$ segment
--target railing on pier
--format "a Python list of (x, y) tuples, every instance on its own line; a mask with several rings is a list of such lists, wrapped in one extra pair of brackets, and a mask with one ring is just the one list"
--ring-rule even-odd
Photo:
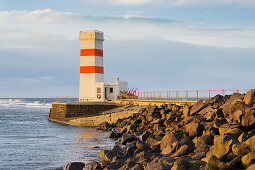
[(225, 89), (221, 90), (196, 90), (178, 91), (162, 91), (144, 92), (129, 92), (133, 95), (138, 97), (138, 99), (151, 100), (201, 100), (199, 99), (205, 100), (215, 96), (219, 94), (220, 95), (230, 95), (234, 93), (240, 93), (249, 91), (250, 90), (231, 89)]
[[(230, 95), (234, 93), (243, 93), (249, 91), (247, 88), (247, 90), (233, 89), (224, 89), (222, 90), (197, 90), (177, 91), (163, 91), (143, 92), (129, 92), (131, 97), (130, 99), (145, 100), (202, 100), (200, 99), (205, 100), (215, 96), (219, 94), (220, 95)], [(58, 97), (53, 97), (53, 102), (62, 103), (74, 103), (87, 102), (92, 100), (90, 100), (85, 98), (73, 97), (62, 97), (56, 96)], [(135, 98), (133, 97), (136, 96)]]

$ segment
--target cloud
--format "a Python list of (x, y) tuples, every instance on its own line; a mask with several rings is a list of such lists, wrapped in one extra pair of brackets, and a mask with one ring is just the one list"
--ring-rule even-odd
[(126, 15), (122, 17), (102, 17), (84, 16), (66, 12), (60, 12), (49, 9), (43, 9), (45, 10), (25, 11), (10, 11), (0, 12), (0, 22), (1, 26), (0, 31), (0, 47), (30, 48), (41, 45), (51, 45), (50, 40), (59, 37), (63, 39), (78, 40), (78, 32), (82, 29), (98, 29), (104, 31), (106, 38), (112, 40), (157, 39), (161, 39), (198, 45), (210, 46), (229, 47), (251, 48), (255, 47), (255, 29), (239, 28), (209, 27), (205, 25), (191, 24), (183, 23), (178, 21), (153, 18), (136, 17), (132, 15)]
[(229, 4), (250, 4), (255, 3), (255, 0), (110, 0), (106, 2), (107, 1), (101, 0), (96, 0), (97, 2), (104, 3), (108, 3), (112, 5), (133, 5), (137, 6), (139, 5), (150, 4), (150, 3), (154, 4), (159, 3), (163, 4), (176, 5), (184, 5), (201, 4), (216, 4), (220, 5)]
[(205, 25), (191, 24), (173, 20), (139, 17), (135, 15), (100, 17), (86, 16), (65, 12), (60, 12), (49, 9), (30, 11), (0, 11), (0, 94), (8, 97), (8, 94), (19, 96), (44, 96), (65, 95), (74, 96), (78, 94), (79, 74), (79, 50), (80, 46), (78, 38), (79, 31), (83, 29), (96, 29), (104, 31), (105, 35), (104, 51), (105, 77), (106, 82), (111, 82), (115, 76), (120, 76), (121, 80), (128, 81), (131, 87), (136, 87), (140, 90), (151, 89), (160, 89), (177, 90), (215, 88), (246, 88), (255, 83), (251, 78), (254, 73), (254, 66), (255, 32), (253, 28), (210, 27)]

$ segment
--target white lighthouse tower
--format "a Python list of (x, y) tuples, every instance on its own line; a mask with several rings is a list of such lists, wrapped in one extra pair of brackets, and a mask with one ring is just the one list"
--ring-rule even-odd
[(120, 91), (127, 91), (127, 82), (120, 82), (118, 78), (116, 79), (115, 83), (104, 83), (104, 77), (103, 54), (103, 45), (104, 37), (103, 32), (95, 30), (88, 30), (84, 31), (80, 31), (79, 38), (81, 42), (80, 61), (80, 73), (79, 96), (79, 102), (92, 101), (99, 101), (114, 100), (120, 97)]
[(103, 56), (103, 43), (104, 39), (103, 32), (97, 31), (96, 30), (92, 31), (88, 30), (90, 31), (80, 31), (79, 38), (81, 42), (80, 59), (80, 80), (79, 97), (80, 101), (103, 101), (104, 99), (104, 77)]

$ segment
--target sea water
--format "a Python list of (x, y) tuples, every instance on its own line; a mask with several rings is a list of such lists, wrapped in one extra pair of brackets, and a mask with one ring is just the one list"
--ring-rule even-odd
[(10, 99), (0, 99), (0, 169), (44, 169), (52, 169), (64, 166), (67, 162), (89, 162), (94, 160), (98, 161), (99, 155), (99, 151), (102, 149), (109, 149), (113, 147), (114, 141), (108, 138), (107, 137), (107, 133), (96, 129), (97, 128), (82, 127), (70, 126), (52, 122), (47, 119), (51, 106), (52, 100), (47, 98), (15, 98)]

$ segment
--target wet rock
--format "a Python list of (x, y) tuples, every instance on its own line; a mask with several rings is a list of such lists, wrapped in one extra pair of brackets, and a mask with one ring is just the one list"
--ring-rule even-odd
[(248, 91), (244, 97), (243, 101), (244, 101), (246, 105), (251, 105), (255, 103), (255, 89)]
[(63, 170), (83, 170), (83, 167), (86, 165), (84, 163), (80, 162), (74, 162), (66, 164), (63, 168)]
[(204, 108), (205, 106), (202, 100), (199, 100), (198, 102), (193, 105), (190, 111), (190, 116), (192, 116), (196, 114)]
[(247, 167), (252, 164), (255, 163), (255, 154), (251, 152), (247, 154), (242, 157), (241, 160), (244, 167)]
[(92, 162), (84, 165), (86, 166), (83, 167), (83, 170), (101, 170), (102, 168), (100, 163), (95, 161)]
[(148, 144), (143, 142), (139, 140), (136, 142), (136, 146), (137, 148), (136, 153), (147, 150), (150, 148)]
[(129, 134), (124, 134), (121, 139), (121, 144), (125, 145), (126, 143), (131, 142), (137, 139), (136, 136), (132, 135), (134, 134), (127, 133)]
[(248, 146), (244, 143), (240, 143), (236, 144), (233, 144), (232, 149), (232, 151), (235, 155), (239, 157), (243, 157), (245, 155), (250, 152), (250, 150)]
[(108, 135), (108, 137), (112, 139), (116, 139), (120, 137), (121, 136), (118, 132), (114, 131), (111, 131)]
[(193, 122), (189, 123), (189, 124), (185, 126), (185, 132), (187, 132), (191, 138), (193, 138), (197, 136), (201, 136), (203, 134), (204, 126), (200, 124), (195, 122)]
[(112, 126), (108, 123), (106, 122), (102, 122), (104, 123), (99, 124), (99, 129), (102, 130), (106, 131), (110, 129), (111, 127)]
[(172, 132), (167, 132), (169, 133), (166, 133), (164, 137), (162, 139), (160, 145), (160, 149), (162, 150), (168, 146), (171, 146), (174, 142), (178, 142), (177, 138), (175, 136)]

